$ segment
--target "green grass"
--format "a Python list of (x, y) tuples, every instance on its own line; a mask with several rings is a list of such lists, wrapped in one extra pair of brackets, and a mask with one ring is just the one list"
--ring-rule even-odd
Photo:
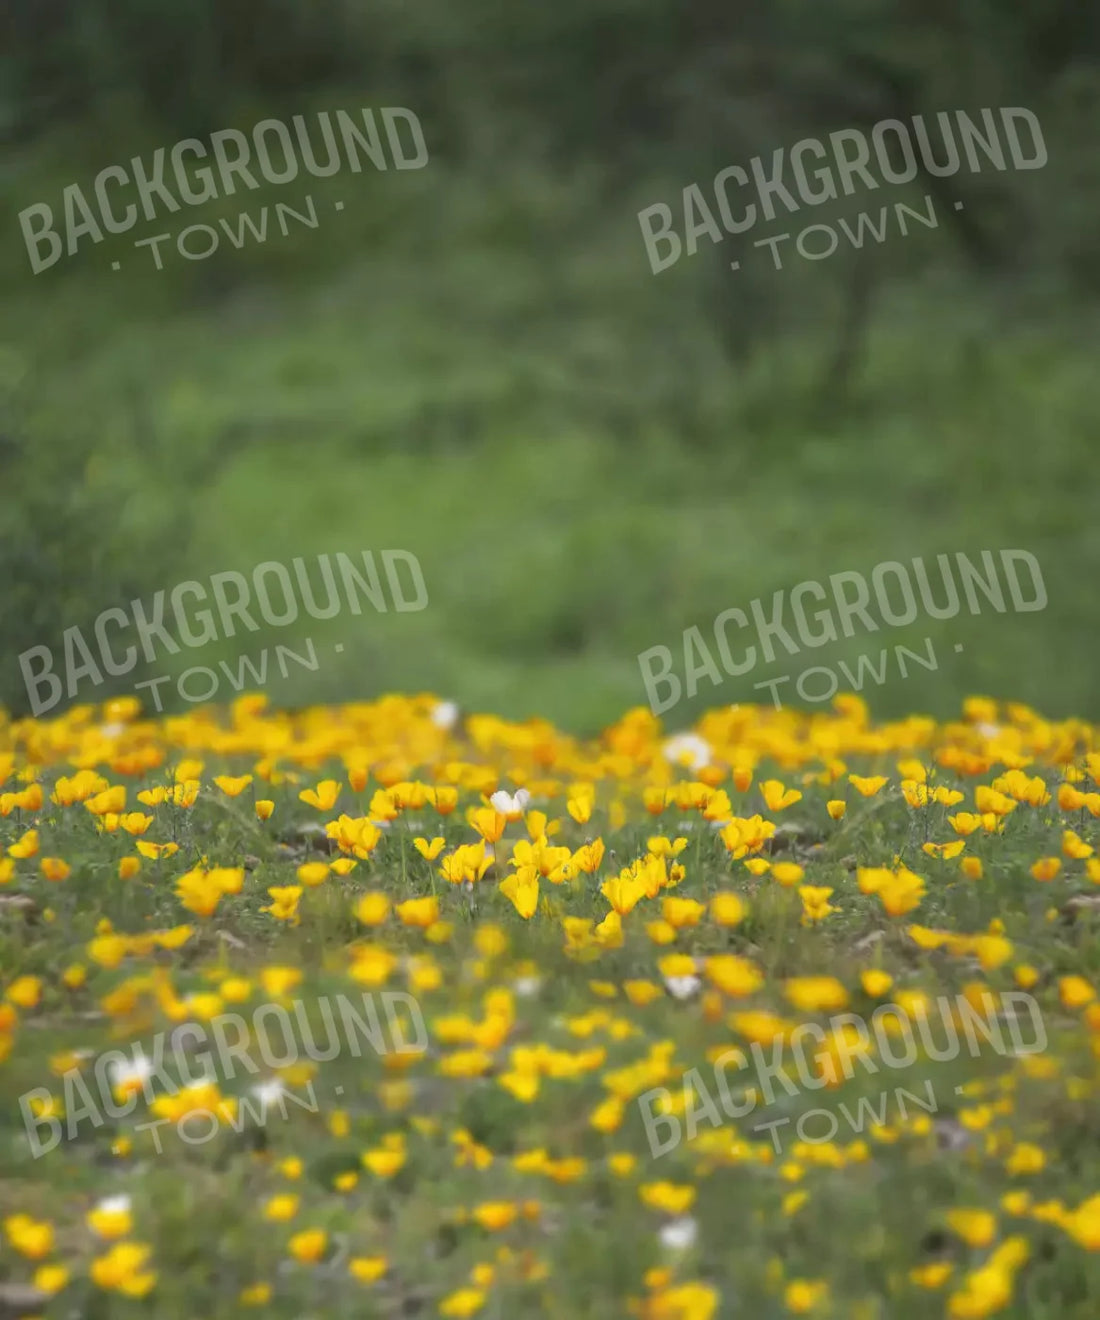
[[(859, 637), (810, 658), (826, 665), (933, 637), (940, 667), (874, 694), (876, 709), (945, 711), (972, 690), (1044, 703), (1057, 713), (1095, 709), (1097, 694), (1089, 644), (1096, 615), (1089, 583), (1100, 561), (1088, 469), (1096, 406), (1080, 349), (1011, 339), (988, 351), (982, 372), (966, 372), (953, 353), (931, 360), (920, 335), (882, 336), (872, 347), (860, 410), (833, 424), (800, 409), (806, 373), (729, 383), (711, 441), (696, 450), (674, 440), (675, 428), (618, 403), (622, 438), (554, 393), (523, 390), (525, 403), (493, 397), (523, 361), (492, 361), (493, 382), (478, 383), (472, 362), (453, 365), (472, 397), (437, 405), (439, 439), (423, 439), (424, 396), (439, 387), (439, 372), (402, 339), (401, 318), (414, 319), (407, 302), (381, 309), (364, 272), (360, 302), (350, 299), (355, 273), (340, 278), (345, 304), (303, 311), (287, 294), (271, 329), (241, 333), (230, 314), (136, 327), (83, 355), (51, 410), (75, 413), (105, 438), (94, 479), (107, 484), (135, 465), (138, 495), (121, 513), (134, 537), (150, 536), (168, 501), (187, 500), (194, 527), (189, 542), (159, 546), (176, 574), (149, 584), (149, 591), (270, 559), (396, 547), (413, 551), (423, 567), (431, 604), (423, 615), (336, 621), (324, 639), (348, 650), (278, 698), (302, 703), (419, 685), (518, 716), (538, 711), (590, 731), (624, 705), (646, 701), (635, 656), (656, 643), (678, 647), (681, 630), (695, 623), (706, 635), (720, 610), (847, 569), (868, 574), (879, 561), (1021, 547), (1039, 558), (1050, 601), (1042, 613), (921, 622), (887, 637)], [(214, 479), (176, 494), (172, 456), (221, 451), (225, 460)], [(729, 679), (695, 704), (768, 699)], [(369, 301), (375, 330), (364, 340), (359, 319)], [(146, 433), (165, 459), (148, 465)], [(753, 680), (801, 670), (794, 665), (753, 674)], [(890, 375), (894, 355), (907, 357), (904, 374)], [(378, 337), (391, 340), (390, 355), (376, 353)], [(106, 582), (101, 607), (116, 603)], [(454, 434), (466, 414), (469, 434)]]
[[(636, 656), (698, 624), (705, 636), (720, 610), (844, 570), (941, 553), (1024, 548), (1040, 560), (1050, 601), (1042, 613), (967, 616), (841, 643), (702, 692), (669, 716), (677, 724), (713, 702), (767, 700), (751, 683), (805, 668), (933, 639), (938, 668), (872, 691), (876, 710), (949, 712), (970, 691), (1030, 700), (1058, 714), (1096, 710), (1094, 576), (1100, 564), (1091, 446), (1098, 419), (1091, 353), (1095, 322), (1060, 311), (1057, 290), (974, 284), (951, 267), (945, 236), (929, 231), (909, 240), (926, 273), (881, 278), (864, 347), (839, 408), (819, 388), (842, 317), (843, 270), (828, 265), (778, 271), (761, 296), (778, 300), (782, 337), (763, 331), (744, 363), (723, 355), (711, 306), (729, 299), (736, 320), (761, 309), (702, 254), (655, 278), (648, 271), (633, 212), (597, 209), (592, 179), (521, 169), (492, 185), (435, 163), (421, 172), (312, 181), (323, 225), (202, 261), (142, 274), (125, 237), (82, 251), (34, 279), (11, 252), (1, 377), (33, 447), (18, 480), (51, 482), (64, 519), (66, 483), (85, 482), (113, 511), (86, 530), (112, 568), (72, 565), (70, 578), (38, 589), (35, 609), (59, 602), (43, 638), (56, 646), (78, 599), (91, 615), (116, 602), (123, 574), (145, 580), (147, 592), (267, 560), (399, 546), (419, 556), (431, 599), (423, 615), (338, 620), (313, 632), (323, 658), (316, 671), (271, 687), (276, 700), (303, 704), (420, 686), (520, 717), (537, 712), (587, 732), (646, 697)], [(16, 163), (13, 203), (51, 196), (90, 168), (65, 139)], [(247, 197), (248, 210), (291, 197), (288, 187)], [(239, 654), (233, 642), (196, 658), (207, 666)], [(188, 219), (237, 214), (223, 199)], [(306, 638), (249, 637), (249, 648)], [(182, 508), (189, 532), (168, 520)]]

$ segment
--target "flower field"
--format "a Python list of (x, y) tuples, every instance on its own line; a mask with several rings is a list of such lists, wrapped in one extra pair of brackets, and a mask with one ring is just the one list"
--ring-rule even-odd
[(511, 723), (425, 695), (285, 713), (256, 696), (153, 721), (128, 697), (45, 721), (0, 721), (0, 1316), (85, 1317), (558, 1317), (562, 1320), (772, 1318), (1097, 1320), (1100, 1302), (1100, 733), (1082, 720), (1051, 722), (1025, 706), (972, 697), (953, 724), (917, 717), (877, 725), (860, 697), (836, 697), (828, 714), (727, 706), (673, 737), (637, 708), (587, 742), (540, 720)]

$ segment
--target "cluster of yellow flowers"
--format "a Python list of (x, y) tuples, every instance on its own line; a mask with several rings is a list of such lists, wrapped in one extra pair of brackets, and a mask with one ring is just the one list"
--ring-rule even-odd
[[(916, 717), (876, 726), (858, 696), (836, 697), (831, 714), (739, 708), (714, 711), (673, 739), (646, 710), (633, 710), (592, 740), (572, 738), (543, 721), (467, 716), (429, 694), (289, 714), (251, 693), (229, 708), (148, 721), (132, 698), (75, 709), (53, 722), (0, 718), (0, 928), (33, 919), (38, 935), (25, 963), (0, 975), (0, 1056), (26, 1080), (39, 1034), (22, 1028), (84, 1011), (105, 1015), (113, 1048), (163, 1024), (212, 1023), (251, 1004), (400, 986), (428, 1011), (428, 1047), (357, 1064), (358, 1096), (332, 1053), (271, 1065), (266, 1094), (332, 1079), (331, 1107), (269, 1132), (259, 1180), (269, 1275), (245, 1275), (239, 1306), (271, 1308), (292, 1279), (337, 1267), (358, 1287), (413, 1289), (421, 1264), (398, 1213), (420, 1180), (454, 1179), (461, 1205), (434, 1204), (434, 1231), (506, 1239), (436, 1291), (439, 1315), (474, 1316), (499, 1292), (506, 1313), (537, 1313), (542, 1287), (570, 1287), (561, 1215), (599, 1213), (592, 1233), (649, 1233), (624, 1311), (645, 1320), (711, 1320), (733, 1295), (772, 1299), (788, 1313), (887, 1320), (898, 1298), (944, 1293), (940, 1313), (957, 1320), (993, 1315), (1011, 1304), (1033, 1255), (1032, 1232), (1059, 1231), (1063, 1249), (1100, 1253), (1100, 1196), (1060, 1165), (1046, 1111), (1072, 1122), (1096, 1101), (1100, 1047), (1092, 907), (1100, 907), (1100, 754), (1093, 726), (975, 697), (952, 724)], [(1039, 995), (1050, 1042), (1046, 1053), (969, 1063), (951, 1119), (972, 1199), (985, 1186), (986, 1205), (936, 1205), (925, 1186), (919, 1210), (949, 1244), (930, 1252), (898, 1239), (905, 1267), (884, 1266), (862, 1293), (809, 1249), (788, 1261), (774, 1226), (805, 1225), (820, 1195), (819, 1248), (831, 1228), (826, 1178), (878, 1165), (898, 1180), (945, 1160), (943, 1118), (883, 1115), (847, 1141), (800, 1136), (787, 1151), (732, 1121), (701, 1128), (687, 1079), (704, 1067), (789, 1045), (821, 1014), (820, 1047), (800, 1086), (844, 1096), (853, 1058), (874, 1065), (877, 1044), (853, 1024), (886, 1003), (918, 1016), (946, 991), (973, 1006), (1022, 991)], [(43, 1306), (76, 1285), (152, 1299), (170, 1283), (154, 1205), (141, 1204), (145, 1241), (134, 1240), (131, 1194), (114, 1192), (85, 1207), (81, 1228), (16, 1210), (1, 1225)], [(248, 1078), (202, 1075), (155, 1096), (140, 1060), (112, 1074), (112, 1095), (178, 1127), (197, 1114), (238, 1132)], [(72, 1078), (92, 1059), (88, 1032), (48, 1058), (50, 1086), (24, 1108), (35, 1123), (67, 1124), (80, 1097)], [(642, 1140), (641, 1098), (663, 1091), (654, 1113), (688, 1131), (661, 1179)], [(724, 1225), (710, 1220), (737, 1187), (749, 1235), (757, 1244), (729, 1276)], [(108, 1130), (111, 1157), (136, 1173), (150, 1143), (130, 1118)], [(333, 1155), (322, 1185), (303, 1179), (304, 1144)], [(176, 1142), (181, 1180), (208, 1155)], [(900, 1028), (886, 1017), (877, 1049)], [(51, 1160), (84, 1159), (66, 1144)]]

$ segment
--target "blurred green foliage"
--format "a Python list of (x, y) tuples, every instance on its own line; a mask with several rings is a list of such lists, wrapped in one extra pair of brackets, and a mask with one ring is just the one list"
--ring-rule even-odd
[[(1100, 412), (1093, 376), (1100, 169), (1091, 136), (1100, 100), (1100, 17), (1070, 0), (918, 6), (849, 0), (828, 9), (792, 0), (749, 14), (708, 2), (687, 12), (665, 0), (612, 0), (516, 10), (485, 3), (248, 0), (169, 6), (161, 0), (14, 1), (0, 80), (0, 117), (7, 128), (2, 251), (4, 400), (0, 701), (25, 706), (17, 654), (121, 602), (262, 560), (400, 545), (421, 558), (431, 603), (422, 614), (337, 619), (317, 628), (319, 671), (271, 683), (276, 699), (304, 702), (422, 686), (515, 716), (538, 712), (587, 728), (644, 699), (636, 654), (757, 595), (884, 559), (1019, 546), (1038, 555), (1051, 603), (1043, 614), (969, 617), (850, 642), (752, 674), (752, 682), (934, 635), (940, 668), (868, 692), (877, 710), (950, 712), (968, 690), (1029, 700), (1054, 712), (1095, 713), (1100, 696), (1089, 647), (1099, 616), (1091, 581), (1100, 567), (1094, 447)], [(820, 262), (750, 263), (733, 276), (734, 238), (651, 275), (636, 212), (755, 154), (888, 117), (1016, 105), (1038, 115), (1050, 157), (1041, 171), (975, 173), (847, 199), (791, 220), (788, 229), (936, 192), (939, 227)], [(419, 116), (431, 155), (425, 170), (337, 176), (208, 202), (195, 218), (209, 224), (312, 194), (323, 223), (156, 272), (119, 236), (31, 276), (16, 215), (109, 164), (260, 118), (403, 104)], [(301, 640), (275, 631), (184, 656), (178, 668)], [(694, 704), (768, 698), (732, 679)]]

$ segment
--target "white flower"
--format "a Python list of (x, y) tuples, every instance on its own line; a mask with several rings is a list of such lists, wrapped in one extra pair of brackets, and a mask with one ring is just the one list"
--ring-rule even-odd
[(442, 729), (449, 730), (457, 723), (460, 714), (458, 704), (448, 700), (438, 703), (431, 712), (430, 717), (433, 724)]
[(537, 977), (529, 976), (527, 977), (521, 977), (514, 981), (512, 986), (514, 993), (522, 997), (529, 997), (535, 995), (541, 987), (541, 980)]
[(126, 1194), (117, 1194), (102, 1199), (96, 1203), (95, 1209), (106, 1214), (121, 1214), (128, 1213), (131, 1208), (131, 1197)]
[(672, 1250), (681, 1251), (688, 1249), (694, 1244), (697, 1234), (697, 1222), (689, 1216), (685, 1216), (672, 1221), (662, 1227), (659, 1232), (659, 1239), (663, 1246)]
[(126, 725), (119, 722), (111, 722), (100, 726), (98, 731), (101, 736), (105, 738), (116, 738), (126, 731)]
[(493, 793), (490, 798), (490, 803), (497, 812), (511, 820), (517, 819), (523, 814), (530, 799), (530, 794), (528, 790), (520, 787), (513, 796), (504, 790), (499, 790)]
[(109, 1068), (112, 1085), (117, 1086), (143, 1082), (153, 1075), (154, 1069), (154, 1064), (137, 1049), (133, 1061), (127, 1060), (121, 1063), (112, 1063)]
[(710, 746), (701, 736), (689, 732), (674, 735), (667, 740), (662, 749), (665, 759), (674, 764), (687, 764), (692, 771), (697, 771), (710, 764), (712, 753)]
[(1001, 727), (995, 724), (985, 722), (981, 722), (976, 725), (976, 729), (985, 739), (993, 739), (999, 736), (1002, 731)]
[(668, 977), (664, 978), (667, 989), (676, 999), (686, 999), (695, 993), (701, 985), (701, 979), (693, 974), (688, 976)]
[(284, 1084), (278, 1079), (273, 1079), (251, 1088), (253, 1092), (261, 1101), (265, 1105), (278, 1101), (285, 1092)]

